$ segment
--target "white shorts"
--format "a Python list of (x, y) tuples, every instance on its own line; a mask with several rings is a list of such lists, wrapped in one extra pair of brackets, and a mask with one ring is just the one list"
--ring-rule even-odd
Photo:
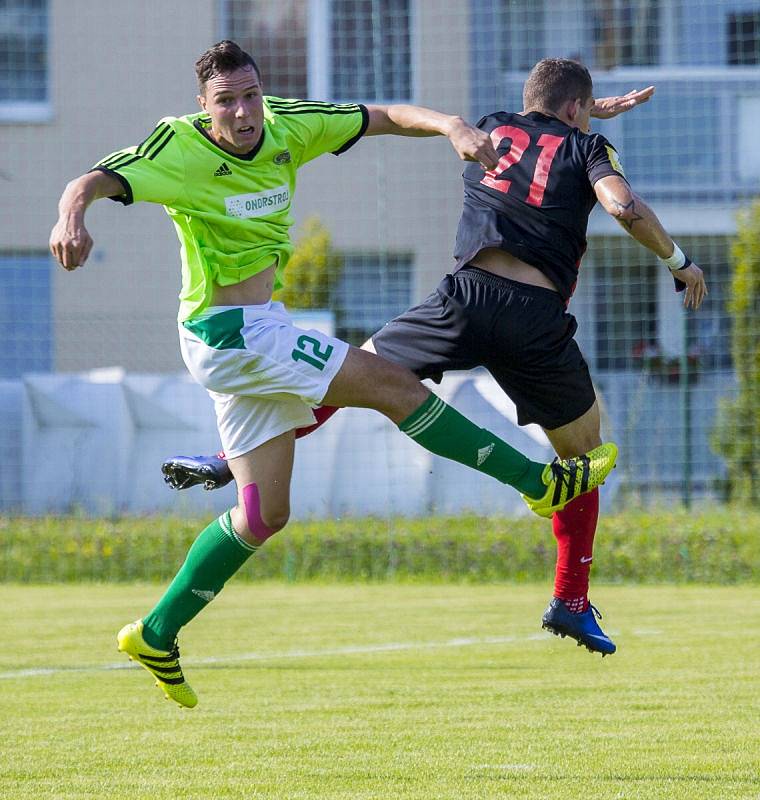
[(282, 303), (271, 301), (265, 305), (212, 307), (201, 317), (179, 324), (180, 343), (183, 360), (194, 379), (206, 388), (214, 403), (222, 446), (228, 458), (237, 457), (289, 430), (314, 423), (313, 406), (319, 405), (348, 353), (349, 344), (318, 331), (296, 328)]

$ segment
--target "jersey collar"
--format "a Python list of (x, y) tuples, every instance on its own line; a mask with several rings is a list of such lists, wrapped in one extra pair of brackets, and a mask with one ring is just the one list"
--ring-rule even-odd
[(260, 151), (264, 143), (266, 132), (266, 126), (262, 130), (262, 134), (256, 146), (250, 151), (244, 154), (233, 153), (220, 146), (210, 135), (202, 123), (200, 118), (193, 121), (193, 125), (214, 147), (227, 156), (245, 161), (252, 161)]
[(538, 111), (531, 111), (521, 116), (534, 122), (552, 122), (566, 127), (570, 127), (562, 120), (555, 116)]

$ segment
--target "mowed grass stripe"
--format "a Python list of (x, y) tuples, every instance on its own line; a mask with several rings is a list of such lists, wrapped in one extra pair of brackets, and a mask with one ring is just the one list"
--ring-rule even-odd
[[(760, 593), (756, 587), (595, 587), (592, 598), (605, 614), (604, 625), (615, 631), (620, 652), (602, 661), (564, 639), (536, 640), (548, 586), (334, 585), (232, 584), (183, 634), (180, 645), (201, 704), (189, 712), (163, 700), (145, 670), (105, 671), (5, 682), (2, 688), (0, 796), (19, 800), (92, 797), (265, 798), (395, 798), (560, 798), (564, 800), (757, 798), (760, 793), (757, 731), (759, 641), (747, 632), (758, 629)], [(114, 632), (153, 604), (161, 589), (154, 585), (6, 587), (0, 670), (115, 661)], [(204, 659), (235, 659), (236, 654), (284, 654), (300, 650), (316, 656), (202, 664)], [(432, 649), (423, 644), (514, 636), (508, 647), (492, 644)], [(354, 647), (384, 647), (391, 643), (412, 644), (411, 649), (373, 651), (372, 657), (339, 652)]]

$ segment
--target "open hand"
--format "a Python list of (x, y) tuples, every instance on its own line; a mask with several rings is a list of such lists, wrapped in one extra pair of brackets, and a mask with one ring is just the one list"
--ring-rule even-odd
[(672, 271), (673, 277), (686, 285), (683, 302), (685, 308), (692, 307), (695, 311), (700, 307), (705, 297), (708, 293), (703, 272), (696, 264), (692, 263), (689, 266), (679, 270)]
[(598, 119), (608, 119), (614, 117), (648, 101), (655, 92), (655, 86), (650, 86), (642, 90), (632, 90), (625, 95), (596, 99), (595, 103), (591, 110), (591, 116)]

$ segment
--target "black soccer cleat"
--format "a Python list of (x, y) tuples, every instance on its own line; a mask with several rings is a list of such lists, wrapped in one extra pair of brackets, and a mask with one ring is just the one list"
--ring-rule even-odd
[(161, 469), (164, 476), (164, 481), (174, 489), (181, 490), (200, 484), (207, 490), (222, 488), (233, 480), (233, 475), (222, 452), (213, 456), (176, 456), (170, 458), (162, 464)]
[(596, 620), (602, 618), (600, 612), (592, 605), (583, 613), (575, 614), (570, 612), (560, 598), (552, 598), (542, 618), (542, 628), (562, 637), (568, 636), (576, 640), (579, 646), (583, 645), (591, 652), (599, 652), (603, 656), (616, 652), (616, 646), (608, 636), (601, 630)]

